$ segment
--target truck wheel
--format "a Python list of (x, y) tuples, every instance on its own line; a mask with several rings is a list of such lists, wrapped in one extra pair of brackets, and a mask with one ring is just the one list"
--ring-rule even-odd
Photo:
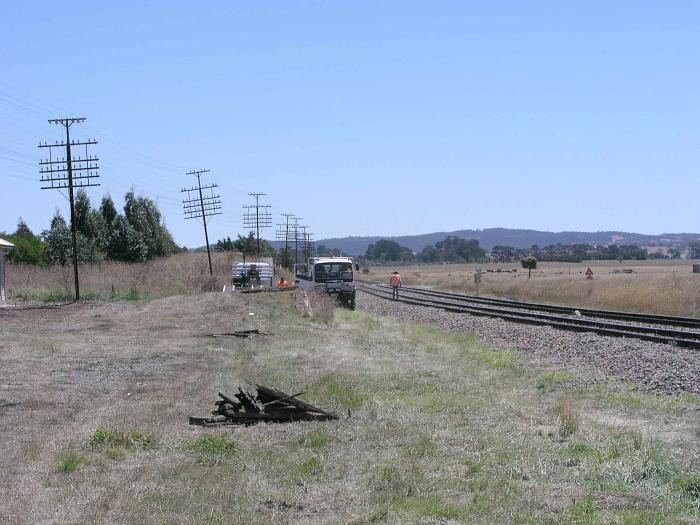
[(355, 301), (353, 298), (348, 304), (349, 309), (354, 311), (355, 309)]

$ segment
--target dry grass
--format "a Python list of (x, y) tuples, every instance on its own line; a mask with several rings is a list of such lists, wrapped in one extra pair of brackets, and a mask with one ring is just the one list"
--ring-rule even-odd
[[(80, 276), (81, 296), (86, 299), (100, 299), (104, 300), (152, 298), (220, 290), (224, 284), (230, 281), (231, 267), (238, 257), (231, 252), (219, 253), (212, 252), (213, 278), (209, 273), (206, 253), (185, 253), (145, 263), (132, 264), (112, 262), (100, 264), (79, 266)], [(25, 265), (9, 265), (7, 272), (8, 298), (45, 301), (61, 301), (70, 300), (73, 296), (73, 266), (61, 267), (40, 267)]]
[(337, 306), (335, 298), (331, 295), (314, 290), (310, 290), (308, 294), (309, 303), (311, 307), (311, 311), (314, 318), (328, 326), (332, 326), (335, 316), (335, 311)]
[[(456, 334), (338, 309), (332, 327), (308, 318), (293, 306), (293, 294), (216, 294), (211, 293), (137, 302), (85, 303), (53, 310), (0, 311), (0, 443), (0, 519), (10, 523), (567, 523), (692, 523), (698, 520), (699, 431), (696, 413), (687, 406), (698, 399), (665, 399), (604, 387), (588, 390), (523, 364), (517, 355), (487, 348), (469, 334)], [(305, 391), (304, 399), (343, 415), (339, 421), (205, 429), (187, 425), (188, 415), (207, 415), (219, 391), (231, 392), (247, 380), (270, 384), (292, 392)], [(258, 328), (273, 335), (247, 339), (206, 337), (229, 330)], [(578, 429), (568, 437), (559, 432), (561, 423), (575, 413)]]
[[(555, 303), (573, 306), (690, 316), (700, 316), (700, 274), (692, 274), (692, 261), (630, 261), (619, 263), (615, 261), (594, 261), (577, 264), (557, 263), (540, 263), (529, 280), (526, 271), (514, 264), (408, 266), (400, 269), (404, 285), (422, 285), (474, 294), (476, 289), (473, 279), (474, 270), (478, 266), (484, 271), (489, 269), (494, 271), (483, 275), (479, 290), (480, 294), (546, 303)], [(368, 275), (361, 278), (388, 282), (388, 276), (393, 269), (376, 268)], [(584, 274), (589, 266), (594, 273), (594, 280), (586, 280)], [(513, 273), (496, 273), (496, 269), (507, 270), (518, 269)], [(630, 269), (633, 273), (622, 273)]]

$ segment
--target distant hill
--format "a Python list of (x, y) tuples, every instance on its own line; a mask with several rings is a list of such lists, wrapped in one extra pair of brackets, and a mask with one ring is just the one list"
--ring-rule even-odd
[[(534, 245), (543, 246), (560, 243), (565, 245), (579, 243), (605, 245), (616, 245), (630, 244), (647, 247), (655, 246), (666, 247), (685, 247), (688, 241), (700, 239), (700, 233), (675, 233), (652, 235), (615, 231), (593, 232), (551, 232), (521, 229), (490, 228), (478, 230), (461, 230), (449, 232), (438, 232), (407, 236), (378, 236), (330, 238), (318, 240), (315, 244), (322, 244), (327, 247), (338, 248), (348, 255), (363, 255), (370, 244), (382, 239), (390, 239), (417, 252), (421, 251), (425, 246), (432, 245), (450, 236), (467, 239), (477, 239), (482, 247), (490, 249), (497, 245), (505, 245), (517, 248), (528, 248)], [(273, 246), (279, 248), (281, 243), (273, 242)]]

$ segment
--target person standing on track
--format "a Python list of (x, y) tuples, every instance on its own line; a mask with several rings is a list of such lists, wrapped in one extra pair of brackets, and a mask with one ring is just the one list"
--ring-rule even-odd
[(392, 289), (392, 300), (399, 300), (399, 289), (401, 286), (401, 278), (398, 272), (394, 271), (390, 278), (390, 285)]

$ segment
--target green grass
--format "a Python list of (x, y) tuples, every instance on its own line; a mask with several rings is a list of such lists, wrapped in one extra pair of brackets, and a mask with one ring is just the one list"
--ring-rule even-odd
[(686, 498), (692, 501), (697, 501), (700, 506), (700, 475), (687, 475), (689, 476), (679, 477), (673, 480), (672, 485), (675, 491), (681, 495), (681, 497)]
[(75, 471), (78, 467), (78, 466), (86, 461), (84, 457), (72, 451), (70, 451), (61, 455), (58, 462), (56, 466), (56, 470), (60, 472), (67, 473), (71, 473)]
[(417, 494), (420, 475), (418, 471), (405, 470), (396, 465), (385, 465), (378, 468), (378, 470), (370, 477), (369, 486), (373, 498), (376, 502), (384, 505), (389, 504), (394, 504)]
[(460, 520), (468, 517), (471, 513), (468, 505), (458, 505), (453, 502), (449, 502), (437, 496), (429, 495), (408, 498), (401, 502), (397, 507), (411, 516), (418, 518), (424, 517), (442, 520)]
[(155, 440), (152, 435), (143, 433), (136, 430), (126, 431), (128, 432), (108, 429), (100, 426), (89, 439), (88, 444), (91, 447), (115, 447), (131, 448), (136, 447), (147, 448), (151, 448), (155, 446)]
[(536, 388), (541, 392), (550, 392), (558, 388), (574, 381), (580, 378), (580, 374), (567, 371), (550, 371), (537, 377), (536, 382)]
[(330, 403), (352, 411), (358, 410), (367, 401), (368, 397), (362, 386), (356, 383), (355, 379), (350, 376), (338, 373), (327, 373), (318, 377), (315, 381), (311, 383), (307, 389), (307, 397), (315, 402), (322, 404), (326, 404)]
[(413, 442), (406, 447), (405, 456), (412, 458), (424, 458), (433, 457), (437, 454), (438, 448), (429, 435), (425, 434), (419, 434)]
[(570, 515), (572, 523), (581, 524), (592, 524), (597, 522), (598, 514), (595, 500), (590, 496), (587, 497), (575, 502), (570, 509)]
[(301, 478), (305, 478), (316, 475), (322, 472), (323, 468), (322, 462), (320, 458), (316, 456), (312, 456), (298, 463), (295, 468), (297, 475)]
[(239, 449), (232, 440), (223, 436), (205, 435), (199, 437), (188, 444), (188, 450), (209, 459), (222, 459), (236, 457), (239, 453)]
[(326, 447), (335, 441), (334, 436), (329, 433), (325, 428), (320, 428), (305, 434), (298, 438), (297, 443), (305, 448), (320, 449)]

